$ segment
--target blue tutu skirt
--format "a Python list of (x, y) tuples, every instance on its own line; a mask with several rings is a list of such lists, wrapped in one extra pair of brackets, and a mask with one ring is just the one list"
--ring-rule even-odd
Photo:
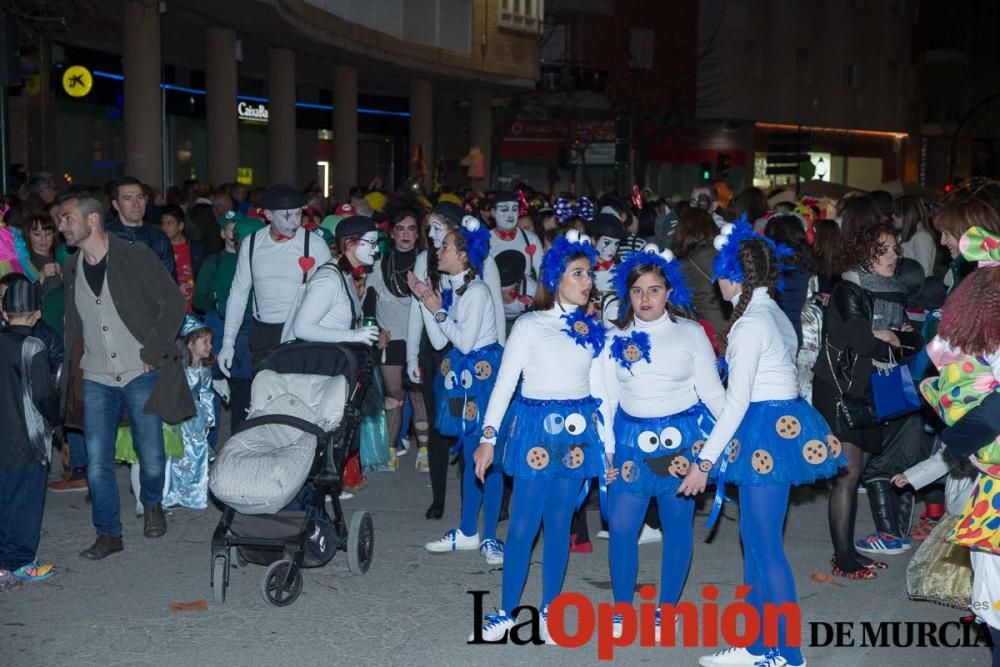
[(733, 484), (758, 486), (777, 484), (801, 485), (836, 476), (840, 467), (847, 465), (840, 441), (834, 436), (822, 416), (806, 400), (798, 399), (752, 402), (726, 453), (731, 461), (724, 480)]
[(449, 351), (442, 361), (435, 379), (435, 396), (437, 403), (435, 426), (442, 435), (453, 437), (472, 435), (478, 438), (482, 425), (482, 420), (498, 373), (503, 351), (502, 345), (495, 343), (464, 354), (454, 347)]
[[(645, 497), (652, 497), (667, 493), (674, 493), (687, 472), (692, 460), (699, 453), (715, 422), (709, 410), (700, 402), (690, 408), (674, 415), (655, 418), (639, 418), (629, 415), (619, 408), (615, 417), (615, 464), (625, 491)], [(713, 482), (717, 470), (713, 468), (708, 478)]]
[(588, 479), (604, 474), (606, 468), (604, 447), (599, 430), (601, 420), (598, 410), (599, 401), (592, 397), (570, 400), (536, 400), (517, 395), (507, 411), (498, 436), (497, 447), (502, 450), (495, 457), (503, 461), (504, 472), (512, 477), (549, 479), (553, 478)]

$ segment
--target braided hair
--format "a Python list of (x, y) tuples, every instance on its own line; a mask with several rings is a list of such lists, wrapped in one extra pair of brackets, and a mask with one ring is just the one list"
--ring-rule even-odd
[[(456, 252), (464, 252), (468, 256), (467, 244), (465, 235), (457, 230), (452, 230), (446, 235), (445, 240), (450, 240), (455, 248)], [(466, 264), (467, 271), (465, 275), (463, 285), (455, 290), (456, 296), (460, 296), (465, 293), (470, 283), (476, 278), (478, 273), (471, 261), (467, 259)]]
[(779, 264), (772, 250), (763, 239), (748, 239), (741, 242), (737, 254), (744, 273), (744, 278), (739, 300), (734, 308), (725, 337), (719, 336), (719, 355), (724, 357), (728, 343), (728, 334), (732, 327), (743, 314), (750, 303), (754, 290), (760, 287), (766, 287), (770, 296), (774, 299), (779, 275)]

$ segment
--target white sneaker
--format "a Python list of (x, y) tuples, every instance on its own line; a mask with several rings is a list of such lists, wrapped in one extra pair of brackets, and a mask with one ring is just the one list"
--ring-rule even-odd
[[(775, 649), (771, 649), (763, 658), (754, 663), (754, 667), (784, 667), (789, 664), (786, 659)], [(801, 667), (805, 666), (805, 661), (803, 660)]]
[(410, 450), (411, 444), (409, 438), (401, 438), (400, 441), (401, 447), (397, 448), (396, 453), (397, 456), (404, 456), (408, 454)]
[(599, 539), (605, 539), (605, 540), (609, 539), (609, 531), (605, 530), (601, 530), (596, 533), (596, 538)]
[(613, 618), (613, 638), (617, 639), (622, 637), (623, 632), (623, 620), (621, 614), (615, 614)]
[(339, 500), (344, 501), (344, 500), (348, 500), (354, 497), (354, 494), (350, 492), (346, 491), (342, 491), (339, 496)]
[(459, 529), (453, 529), (448, 531), (438, 540), (430, 542), (425, 545), (426, 550), (433, 553), (443, 553), (461, 550), (477, 550), (480, 546), (480, 542), (478, 533), (471, 536), (467, 536)]
[(549, 633), (547, 624), (548, 610), (547, 606), (541, 610), (540, 617), (540, 634), (545, 643), (545, 644), (554, 646), (556, 643)]
[(647, 525), (643, 525), (643, 528), (638, 538), (638, 545), (661, 542), (662, 540), (662, 531), (658, 529), (654, 529)]
[(707, 656), (703, 656), (699, 658), (699, 664), (705, 667), (753, 667), (759, 661), (765, 659), (765, 656), (752, 654), (745, 648), (729, 648)]
[(489, 565), (502, 565), (504, 560), (504, 543), (496, 539), (490, 538), (482, 541), (479, 549), (481, 554)]
[[(495, 610), (495, 613), (486, 615), (482, 628), (482, 639), (485, 641), (498, 641), (504, 638), (508, 632), (515, 624), (514, 619), (507, 615), (505, 611), (501, 610)], [(475, 640), (475, 633), (469, 635), (468, 641), (471, 642)]]
[(427, 447), (419, 447), (415, 462), (415, 467), (418, 472), (429, 472), (429, 465)]

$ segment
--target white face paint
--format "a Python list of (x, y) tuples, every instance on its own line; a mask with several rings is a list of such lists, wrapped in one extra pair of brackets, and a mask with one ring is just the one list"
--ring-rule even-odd
[(294, 236), (300, 226), (301, 222), (302, 209), (287, 209), (285, 210), (279, 210), (269, 211), (271, 224), (277, 233), (283, 236), (288, 237)]
[(430, 215), (430, 222), (428, 230), (428, 235), (435, 248), (440, 248), (448, 232), (448, 227), (441, 217), (434, 214)]
[(519, 217), (519, 203), (516, 201), (505, 201), (496, 203), (495, 219), (497, 228), (506, 231), (513, 229), (516, 225)]
[(375, 258), (378, 248), (378, 232), (372, 231), (364, 234), (359, 241), (355, 250), (355, 256), (360, 265), (369, 266), (374, 264)]
[(615, 255), (619, 246), (619, 240), (608, 236), (600, 236), (596, 243), (595, 247), (601, 260), (606, 261), (611, 260)]

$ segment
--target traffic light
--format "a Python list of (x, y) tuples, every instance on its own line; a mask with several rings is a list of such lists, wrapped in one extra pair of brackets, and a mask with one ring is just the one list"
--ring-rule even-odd
[(716, 168), (716, 177), (720, 179), (724, 179), (728, 176), (728, 172), (730, 167), (730, 154), (720, 153), (717, 155)]
[(711, 180), (711, 162), (701, 162), (701, 177), (703, 181), (707, 181)]

